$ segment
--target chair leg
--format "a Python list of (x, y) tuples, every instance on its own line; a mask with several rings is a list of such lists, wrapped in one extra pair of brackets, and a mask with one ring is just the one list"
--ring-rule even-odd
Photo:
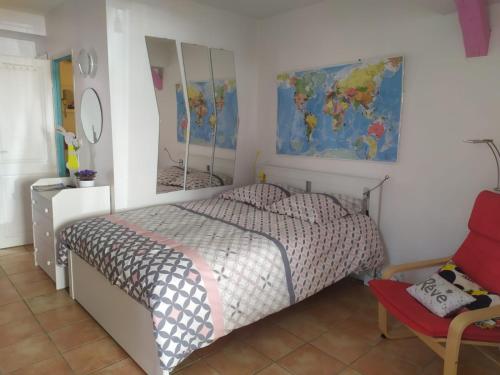
[(461, 343), (460, 337), (454, 337), (454, 335), (450, 335), (447, 340), (446, 344), (444, 362), (444, 370), (443, 375), (456, 375), (458, 367), (459, 355)]
[(386, 308), (380, 303), (378, 303), (378, 325), (381, 332), (381, 337), (385, 339), (394, 339), (392, 340), (400, 339), (404, 339), (411, 338), (415, 336), (413, 333), (393, 333), (389, 332), (388, 313)]
[(389, 335), (388, 330), (388, 316), (386, 308), (380, 303), (378, 303), (378, 324), (379, 328), (382, 333), (382, 337), (387, 339)]

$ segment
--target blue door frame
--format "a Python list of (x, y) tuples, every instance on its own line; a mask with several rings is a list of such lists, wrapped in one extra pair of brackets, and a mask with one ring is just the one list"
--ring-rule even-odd
[[(51, 73), (53, 85), (54, 114), (54, 116), (56, 129), (61, 128), (63, 123), (63, 116), (61, 92), (60, 70), (59, 67), (61, 61), (72, 61), (71, 55), (68, 55), (51, 61)], [(67, 176), (66, 167), (66, 163), (64, 151), (64, 137), (60, 134), (56, 132), (56, 143), (57, 161), (58, 173), (61, 178)]]

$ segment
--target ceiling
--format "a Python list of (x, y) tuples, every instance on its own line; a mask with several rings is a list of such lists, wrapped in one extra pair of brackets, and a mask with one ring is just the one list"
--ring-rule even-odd
[[(303, 7), (324, 1), (325, 0), (193, 0), (199, 3), (234, 12), (246, 16), (256, 18), (266, 18), (298, 8)], [(45, 14), (51, 9), (66, 1), (67, 0), (0, 0), (0, 8), (10, 9), (38, 14)], [(419, 3), (422, 7), (441, 14), (447, 14), (455, 11), (455, 4), (454, 0), (400, 0), (415, 3)], [(500, 0), (489, 0), (490, 3), (500, 3)], [(331, 0), (334, 1), (351, 1), (349, 0)], [(80, 2), (86, 0), (76, 0)], [(364, 0), (368, 2), (373, 0)]]
[[(238, 14), (255, 18), (266, 18), (298, 8), (303, 7), (324, 1), (325, 0), (193, 0), (199, 3), (231, 11)], [(402, 2), (416, 3), (425, 9), (442, 14), (447, 14), (455, 11), (455, 0), (399, 0)], [(500, 0), (489, 0), (490, 3), (500, 3)], [(339, 2), (344, 1), (351, 1), (349, 0), (330, 0)], [(363, 0), (366, 1), (373, 1), (371, 0)]]
[[(61, 4), (67, 0), (0, 0), (0, 8), (9, 9), (25, 12), (37, 14), (45, 14), (51, 9)], [(81, 1), (86, 1), (84, 0), (78, 0)]]

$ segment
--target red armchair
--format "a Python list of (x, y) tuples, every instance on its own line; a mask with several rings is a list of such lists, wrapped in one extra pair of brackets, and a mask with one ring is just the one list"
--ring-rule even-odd
[(500, 194), (487, 191), (482, 191), (477, 198), (469, 222), (469, 228), (470, 232), (464, 242), (453, 257), (449, 257), (394, 266), (390, 266), (383, 271), (382, 279), (370, 281), (370, 288), (379, 301), (379, 325), (383, 338), (394, 339), (408, 337), (391, 335), (388, 325), (388, 312), (404, 324), (412, 333), (418, 337), (440, 356), (444, 361), (444, 375), (456, 375), (460, 348), (461, 344), (500, 347), (500, 328), (488, 330), (477, 327), (473, 323), (477, 321), (500, 317), (500, 305), (462, 313), (454, 318), (441, 318), (433, 314), (407, 293), (406, 288), (411, 284), (390, 280), (396, 273), (441, 265), (452, 259), (467, 274), (475, 281), (489, 291), (500, 294)]

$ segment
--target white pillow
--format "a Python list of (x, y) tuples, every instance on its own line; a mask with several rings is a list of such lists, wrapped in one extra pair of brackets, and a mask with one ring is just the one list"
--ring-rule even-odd
[(444, 317), (457, 310), (475, 301), (475, 299), (470, 295), (453, 285), (437, 274), (434, 274), (428, 279), (420, 283), (411, 286), (407, 288), (408, 293), (411, 295), (432, 312), (439, 317)]

